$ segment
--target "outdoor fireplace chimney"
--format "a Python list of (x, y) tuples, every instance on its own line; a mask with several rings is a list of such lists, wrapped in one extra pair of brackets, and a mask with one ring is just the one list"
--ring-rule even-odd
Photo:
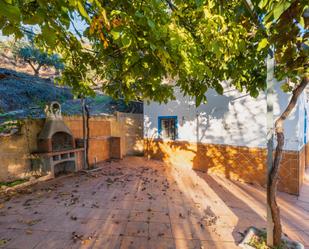
[(58, 151), (75, 148), (75, 142), (72, 134), (68, 127), (65, 124), (62, 118), (60, 104), (57, 102), (53, 102), (45, 108), (46, 115), (46, 119), (45, 124), (42, 130), (39, 135), (38, 140), (38, 147), (40, 152), (47, 152)]

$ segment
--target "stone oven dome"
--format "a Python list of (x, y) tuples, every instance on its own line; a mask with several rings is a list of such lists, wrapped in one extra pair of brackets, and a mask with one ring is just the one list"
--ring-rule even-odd
[(69, 134), (71, 137), (72, 135), (72, 134), (68, 127), (65, 124), (63, 120), (47, 120), (41, 132), (40, 133), (38, 138), (41, 139), (51, 139), (54, 134), (58, 132), (63, 132)]

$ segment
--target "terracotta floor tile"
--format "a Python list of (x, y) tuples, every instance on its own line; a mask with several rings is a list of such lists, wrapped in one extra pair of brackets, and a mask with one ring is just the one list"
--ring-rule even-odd
[(149, 213), (150, 212), (138, 211), (131, 211), (130, 215), (129, 216), (129, 220), (132, 221), (142, 222), (146, 222), (150, 220)]
[(156, 212), (150, 211), (152, 212), (148, 212), (148, 217), (150, 218), (148, 218), (150, 222), (155, 222), (166, 223), (170, 223), (169, 213), (167, 212)]
[(129, 223), (128, 221), (125, 231), (125, 236), (136, 236), (141, 237), (139, 236), (148, 237), (149, 235), (149, 224), (145, 222), (138, 222), (130, 221)]
[(149, 249), (176, 249), (176, 247), (174, 239), (162, 238), (159, 239), (157, 238), (152, 237), (149, 241)]
[(149, 243), (147, 238), (137, 237), (127, 237), (127, 236), (122, 239), (120, 249), (149, 249)]
[(97, 219), (107, 219), (108, 215), (108, 210), (100, 208), (81, 207), (74, 207), (69, 213), (70, 217), (74, 217), (88, 219), (86, 218)]
[(120, 248), (121, 240), (122, 242), (122, 237), (116, 236), (104, 236), (97, 239), (94, 244), (93, 249), (118, 249)]
[(175, 242), (175, 248), (178, 249), (201, 249), (201, 245), (198, 243), (201, 241), (193, 240), (188, 240), (180, 239), (176, 239)]
[(33, 248), (37, 246), (42, 240), (48, 236), (48, 232), (37, 231), (29, 230), (31, 229), (23, 230), (19, 230), (17, 229), (13, 232), (16, 233), (16, 236), (9, 241), (6, 245), (6, 247), (11, 248), (25, 249), (26, 248)]
[(151, 202), (149, 201), (135, 201), (132, 207), (133, 210), (138, 211), (147, 211), (151, 210)]
[(150, 222), (149, 225), (149, 236), (154, 239), (156, 238), (159, 240), (162, 238), (173, 238), (173, 236), (171, 228), (171, 224), (169, 223), (159, 223), (155, 222), (155, 223)]
[(130, 217), (130, 210), (128, 209), (115, 209), (113, 210), (108, 210), (107, 213), (106, 219), (119, 220), (128, 221)]
[(194, 232), (192, 227), (190, 223), (188, 222), (183, 222), (181, 223), (172, 223), (172, 229), (173, 237), (176, 239), (193, 239), (194, 237)]
[(104, 237), (108, 235), (111, 236), (116, 236), (123, 235), (124, 233), (128, 222), (126, 221), (107, 220), (106, 221), (102, 221), (99, 226), (96, 235), (99, 237)]
[[(194, 171), (180, 165), (175, 166), (161, 162), (134, 157), (128, 157), (121, 161), (103, 164), (101, 170), (92, 174), (78, 174), (74, 176), (59, 178), (34, 186), (30, 194), (18, 194), (7, 201), (3, 201), (4, 206), (0, 210), (0, 239), (8, 239), (3, 248), (65, 248), (84, 249), (93, 248), (114, 249), (127, 248), (138, 249), (142, 248), (149, 249), (234, 249), (241, 238), (241, 234), (248, 227), (252, 225), (262, 228), (266, 226), (265, 189), (229, 180), (221, 177)], [(303, 188), (299, 198), (283, 193), (278, 193), (278, 201), (281, 211), (283, 231), (293, 239), (301, 241), (305, 244), (309, 244), (309, 214), (306, 188)], [(107, 179), (112, 179), (113, 183), (109, 184)]]
[(53, 249), (57, 248), (59, 249), (63, 248), (67, 248), (72, 242), (71, 236), (73, 235), (69, 233), (53, 232), (48, 232), (48, 236), (47, 236), (38, 243), (35, 247), (35, 249), (41, 249), (39, 248), (49, 249)]
[(207, 241), (200, 241), (197, 243), (201, 246), (198, 248), (203, 249), (238, 249), (241, 247), (238, 247), (235, 243), (231, 242), (225, 242)]

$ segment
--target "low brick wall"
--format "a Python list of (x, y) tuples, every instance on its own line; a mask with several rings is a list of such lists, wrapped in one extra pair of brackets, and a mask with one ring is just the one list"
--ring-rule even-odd
[(298, 166), (299, 172), (299, 192), (304, 182), (305, 178), (306, 162), (307, 157), (308, 159), (307, 151), (306, 147), (308, 146), (306, 144), (300, 151), (298, 156), (298, 160), (299, 168)]
[[(118, 124), (121, 124), (121, 128), (115, 129), (113, 129), (114, 125), (114, 123), (111, 123), (112, 127), (112, 135), (115, 136), (119, 136), (123, 138), (123, 147), (122, 149), (126, 155), (143, 155), (144, 148), (143, 131), (143, 115), (139, 114), (129, 113), (122, 113), (118, 112), (116, 115), (116, 120)], [(119, 131), (121, 132), (119, 135)]]
[[(88, 156), (90, 165), (91, 165), (105, 161), (110, 158), (110, 143), (109, 138), (111, 135), (111, 121), (112, 117), (91, 117), (89, 120), (89, 145)], [(75, 139), (83, 139), (83, 122), (81, 116), (71, 116), (69, 117), (64, 117), (65, 124), (69, 127), (72, 132)]]
[[(252, 148), (241, 146), (235, 146), (212, 144), (192, 143), (181, 141), (145, 140), (145, 155), (151, 158), (158, 159), (178, 165), (188, 165), (194, 169), (222, 175), (230, 179), (237, 180), (249, 183), (257, 184), (265, 186), (266, 182), (266, 149), (258, 148)], [(280, 181), (278, 185), (278, 190), (297, 195), (298, 196), (302, 182), (301, 178), (305, 163), (305, 149), (300, 152), (290, 151), (285, 151), (281, 162)]]
[(305, 168), (309, 168), (309, 144), (308, 142), (305, 146)]
[(30, 154), (33, 151), (37, 150), (37, 135), (42, 128), (44, 123), (43, 120), (24, 120), (19, 133), (9, 136), (0, 136), (0, 181), (8, 181), (29, 176), (31, 171)]
[[(120, 152), (123, 154), (117, 157), (128, 155), (143, 153), (143, 114), (134, 114), (118, 113), (114, 116), (109, 116), (91, 117), (89, 121), (89, 161), (91, 165), (110, 159), (111, 154), (115, 155)], [(0, 137), (0, 181), (8, 181), (29, 176), (33, 173), (33, 166), (30, 159), (33, 152), (37, 150), (37, 137), (44, 125), (44, 120), (24, 120), (20, 133), (5, 137)], [(78, 116), (65, 116), (64, 121), (72, 132), (75, 138), (83, 139), (83, 132), (82, 117)], [(121, 147), (121, 149), (110, 145), (111, 137), (120, 137), (120, 142), (116, 145)], [(131, 137), (137, 138), (134, 141)]]

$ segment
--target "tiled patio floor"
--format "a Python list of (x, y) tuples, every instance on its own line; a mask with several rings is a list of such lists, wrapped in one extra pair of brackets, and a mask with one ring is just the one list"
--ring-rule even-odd
[[(148, 161), (142, 158), (130, 157), (122, 161), (104, 164), (102, 170), (94, 173), (61, 178), (32, 187), (31, 192), (17, 195), (1, 204), (0, 215), (0, 247), (9, 248), (93, 248), (114, 249), (119, 248), (146, 249), (193, 248), (230, 249), (237, 248), (236, 244), (241, 239), (242, 233), (248, 226), (253, 225), (260, 227), (265, 227), (265, 189), (231, 181), (221, 177), (208, 175), (183, 167), (175, 167), (156, 161)], [(294, 239), (298, 239), (309, 247), (309, 198), (298, 198), (285, 194), (280, 194), (280, 202), (284, 226), (284, 232)]]

